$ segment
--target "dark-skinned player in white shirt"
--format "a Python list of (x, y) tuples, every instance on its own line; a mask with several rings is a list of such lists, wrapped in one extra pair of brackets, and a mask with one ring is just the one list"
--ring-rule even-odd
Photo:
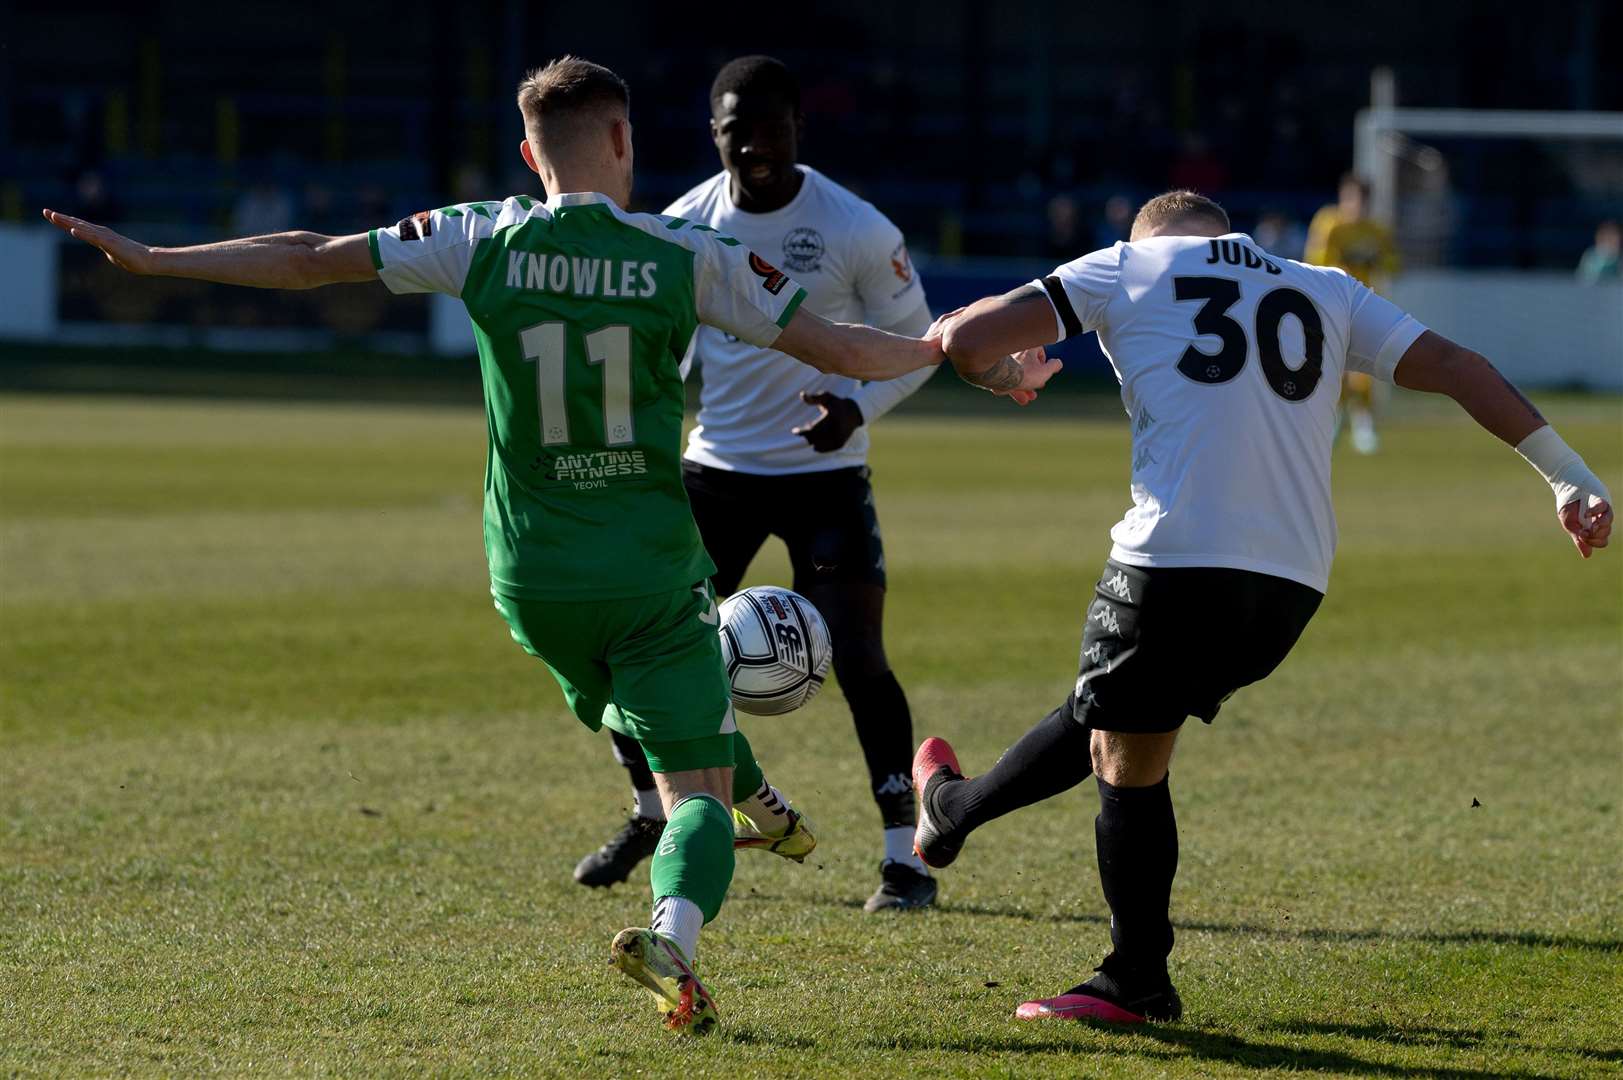
[[(881, 821), (880, 884), (864, 906), (870, 912), (924, 907), (935, 900), (937, 884), (912, 849), (915, 813), (909, 773), (913, 742), (909, 704), (884, 650), (885, 557), (867, 460), (869, 426), (931, 377), (930, 368), (894, 380), (867, 382), (820, 372), (777, 350), (758, 347), (720, 330), (700, 328), (690, 346), (686, 368), (697, 367), (703, 380), (698, 423), (684, 451), (683, 481), (706, 548), (716, 564), (715, 587), (721, 595), (737, 591), (749, 564), (770, 535), (780, 538), (788, 549), (795, 589), (812, 601), (830, 625), (835, 673), (849, 706)], [(782, 268), (807, 289), (806, 309), (822, 315), (917, 337), (932, 324), (924, 293), (899, 229), (872, 205), (797, 159), (804, 125), (796, 79), (782, 63), (767, 56), (744, 56), (723, 65), (711, 87), (711, 134), (724, 168), (664, 209), (665, 214), (732, 235)], [(631, 774), (636, 810), (616, 836), (578, 862), (575, 880), (594, 887), (616, 884), (652, 851), (665, 822), (652, 776), (631, 739), (614, 735), (615, 755)], [(816, 840), (807, 821), (800, 820), (776, 852), (803, 859)], [(751, 821), (738, 821), (740, 846), (768, 846)]]

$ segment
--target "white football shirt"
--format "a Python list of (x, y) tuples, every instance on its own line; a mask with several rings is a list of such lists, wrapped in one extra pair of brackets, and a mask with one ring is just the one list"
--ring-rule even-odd
[(1283, 577), (1325, 592), (1337, 539), (1330, 484), (1332, 440), (1343, 370), (1361, 371), (1387, 381), (1405, 352), (1425, 327), (1343, 271), (1269, 256), (1243, 233), (1220, 237), (1162, 236), (1100, 250), (1060, 267), (1039, 282), (1055, 308), (1059, 339), (1094, 330), (1122, 386), (1121, 396), (1132, 425), (1132, 507), (1112, 530), (1112, 558), (1129, 565), (1230, 567)]
[[(689, 460), (721, 469), (768, 475), (831, 470), (865, 464), (869, 444), (868, 426), (930, 377), (933, 366), (893, 380), (865, 383), (845, 376), (825, 374), (782, 353), (757, 347), (715, 328), (702, 325), (689, 348), (688, 369), (696, 357), (702, 369), (701, 407), (684, 456)], [(725, 171), (702, 183), (667, 207), (664, 214), (705, 224), (735, 238), (786, 273), (808, 292), (803, 307), (827, 319), (919, 334), (930, 320), (922, 286), (898, 228), (872, 205), (814, 169), (800, 165), (804, 178), (799, 192), (786, 206), (768, 213), (741, 212), (732, 201)], [(842, 449), (820, 454), (791, 429), (814, 422), (819, 410), (800, 401), (799, 393), (826, 391), (856, 400), (865, 420)]]

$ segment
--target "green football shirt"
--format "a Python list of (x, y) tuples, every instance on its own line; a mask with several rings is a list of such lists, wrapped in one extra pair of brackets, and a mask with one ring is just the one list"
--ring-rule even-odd
[(373, 260), (383, 282), (395, 293), (438, 291), (461, 299), (473, 323), (490, 434), (485, 478), (484, 533), (493, 589), (511, 597), (565, 600), (634, 597), (689, 586), (715, 572), (695, 526), (681, 478), (680, 440), (684, 401), (680, 366), (698, 324), (709, 324), (759, 346), (771, 346), (805, 297), (803, 289), (729, 236), (678, 218), (625, 212), (600, 193), (575, 193), (539, 200), (522, 196), (426, 211), (368, 234)]

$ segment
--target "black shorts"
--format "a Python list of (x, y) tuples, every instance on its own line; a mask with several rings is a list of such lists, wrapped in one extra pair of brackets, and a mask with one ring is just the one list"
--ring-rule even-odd
[(747, 568), (768, 536), (776, 535), (787, 544), (796, 591), (831, 583), (885, 584), (885, 560), (868, 467), (860, 466), (817, 472), (777, 475), (743, 473), (683, 462), (684, 483), (704, 545), (718, 569), (713, 581), (717, 594), (736, 592)]
[(1148, 734), (1174, 731), (1191, 715), (1210, 723), (1226, 699), (1238, 689), (1268, 676), (1291, 650), (1322, 601), (1322, 594), (1303, 584), (1275, 576), (1237, 569), (1198, 567), (1135, 567), (1109, 560), (1094, 593), (1085, 624), (1078, 681), (1071, 703), (1077, 721), (1105, 731)]

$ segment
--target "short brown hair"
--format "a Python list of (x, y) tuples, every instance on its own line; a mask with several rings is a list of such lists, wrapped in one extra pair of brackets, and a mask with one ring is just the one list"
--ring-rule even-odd
[(577, 57), (567, 55), (528, 72), (517, 86), (517, 102), (527, 128), (539, 133), (547, 122), (553, 122), (589, 109), (607, 107), (629, 112), (629, 91), (625, 81), (608, 68)]
[(1187, 220), (1200, 220), (1221, 226), (1224, 233), (1231, 231), (1230, 220), (1225, 210), (1216, 202), (1191, 190), (1174, 190), (1159, 195), (1146, 202), (1139, 210), (1132, 225), (1130, 234), (1134, 239), (1168, 225)]

